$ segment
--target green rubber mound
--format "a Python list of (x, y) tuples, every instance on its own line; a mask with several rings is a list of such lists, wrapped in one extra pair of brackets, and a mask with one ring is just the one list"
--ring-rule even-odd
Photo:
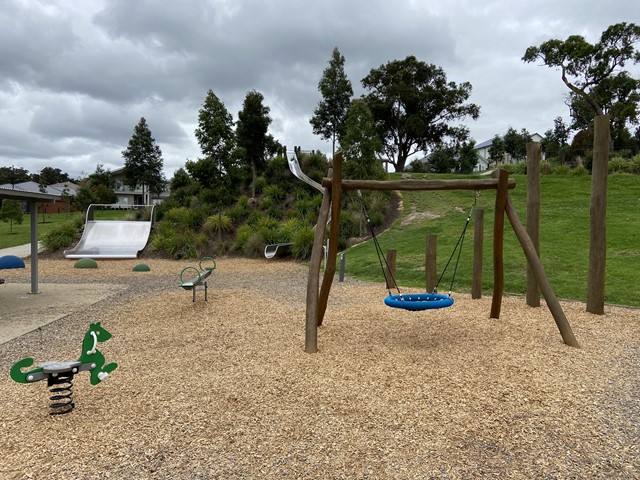
[(98, 266), (96, 261), (90, 258), (82, 258), (75, 262), (74, 267), (75, 268), (97, 268)]
[(146, 264), (143, 263), (135, 265), (132, 269), (132, 271), (137, 272), (146, 272), (151, 270), (149, 266)]

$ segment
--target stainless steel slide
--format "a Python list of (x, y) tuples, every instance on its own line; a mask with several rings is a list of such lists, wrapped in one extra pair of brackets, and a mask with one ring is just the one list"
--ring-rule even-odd
[(93, 220), (93, 207), (102, 205), (91, 205), (88, 210), (83, 233), (79, 242), (74, 248), (64, 251), (64, 257), (71, 259), (84, 258), (88, 257), (93, 259), (104, 258), (137, 258), (139, 252), (143, 250), (148, 242), (153, 220), (153, 206), (138, 206), (142, 207), (150, 207), (152, 211), (149, 221), (103, 220)]
[[(324, 188), (317, 182), (312, 179), (303, 172), (301, 168), (295, 152), (287, 152), (288, 167), (294, 176), (308, 184), (324, 194)], [(273, 258), (287, 250), (291, 245), (291, 243), (280, 243), (278, 244), (270, 244), (265, 246), (264, 254), (267, 259)]]

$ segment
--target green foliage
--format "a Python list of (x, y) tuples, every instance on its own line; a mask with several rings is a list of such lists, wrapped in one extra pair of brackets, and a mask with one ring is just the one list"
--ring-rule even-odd
[(278, 237), (281, 242), (290, 242), (294, 237), (298, 231), (304, 228), (309, 226), (309, 224), (301, 219), (295, 217), (287, 220), (281, 223), (278, 232)]
[(308, 259), (311, 255), (314, 239), (314, 232), (313, 228), (309, 226), (305, 226), (296, 230), (293, 236), (291, 250), (294, 258), (301, 260)]
[[(286, 156), (276, 156), (267, 162), (265, 167), (264, 178), (258, 178), (257, 181), (262, 181), (262, 188), (267, 184), (272, 184), (283, 185), (287, 184), (287, 181), (293, 181), (293, 177), (289, 169)], [(256, 183), (256, 192), (259, 193), (258, 187)]]
[(466, 103), (471, 94), (472, 86), (467, 81), (459, 84), (448, 80), (442, 68), (419, 61), (413, 56), (409, 56), (402, 60), (395, 60), (372, 70), (362, 81), (363, 87), (370, 92), (365, 97), (375, 120), (379, 135), (383, 143), (382, 154), (391, 161), (397, 172), (403, 172), (408, 156), (418, 150), (423, 150), (447, 140), (462, 141), (468, 139), (468, 130), (460, 126), (451, 126), (452, 122), (467, 117), (478, 118), (480, 109), (476, 104)]
[(23, 168), (17, 167), (6, 167), (2, 166), (0, 169), (0, 184), (15, 184), (25, 182), (31, 180), (31, 176), (28, 171)]
[(193, 258), (197, 256), (195, 240), (195, 234), (190, 230), (182, 228), (178, 224), (168, 221), (163, 221), (158, 226), (157, 230), (150, 241), (150, 247), (152, 251), (162, 252), (173, 259)]
[(415, 159), (410, 164), (409, 168), (411, 172), (416, 173), (426, 173), (427, 171), (427, 165), (423, 162), (419, 160)]
[[(584, 301), (586, 293), (586, 279), (588, 275), (590, 175), (546, 175), (541, 178), (541, 213), (540, 252), (546, 273), (558, 297)], [(404, 215), (387, 231), (377, 236), (384, 251), (393, 247), (397, 252), (397, 278), (400, 285), (424, 288), (424, 240), (427, 233), (438, 234), (437, 270), (440, 274), (460, 234), (473, 198), (471, 191), (443, 191), (439, 192), (404, 192)], [(640, 298), (637, 294), (637, 271), (628, 265), (640, 258), (640, 247), (633, 240), (640, 227), (640, 221), (633, 208), (638, 202), (637, 193), (640, 189), (640, 176), (628, 175), (614, 175), (609, 178), (607, 196), (607, 270), (605, 297), (607, 302), (640, 306)], [(527, 263), (521, 247), (510, 228), (505, 231), (504, 245), (505, 291), (509, 293), (524, 293)], [(351, 247), (347, 252), (347, 274), (365, 280), (382, 281), (380, 268), (372, 242), (368, 241), (364, 245)], [(488, 191), (479, 196), (477, 208), (485, 209), (484, 240), (483, 291), (490, 294), (493, 284), (491, 237), (496, 193)], [(456, 291), (468, 291), (471, 283), (473, 249), (470, 224), (456, 277)], [(521, 220), (526, 221), (526, 177), (514, 174), (517, 187), (509, 192)], [(412, 211), (433, 213), (433, 218), (407, 221)], [(451, 271), (449, 270), (443, 281), (448, 285)], [(381, 287), (381, 298), (385, 291)]]
[(589, 174), (588, 170), (584, 167), (583, 166), (579, 166), (574, 168), (571, 170), (571, 175), (578, 176), (584, 176), (589, 175)]
[(238, 251), (241, 251), (248, 240), (253, 234), (254, 230), (249, 224), (244, 224), (237, 229), (235, 233), (235, 239), (233, 244), (233, 248)]
[(571, 91), (574, 128), (582, 129), (596, 115), (602, 115), (606, 110), (613, 115), (613, 124), (623, 124), (627, 121), (636, 122), (638, 113), (637, 107), (640, 85), (640, 80), (632, 78), (622, 69), (627, 62), (637, 63), (640, 59), (640, 54), (634, 46), (640, 39), (640, 27), (632, 23), (621, 22), (608, 27), (602, 34), (598, 42), (591, 44), (579, 35), (571, 35), (565, 41), (554, 39), (544, 42), (540, 45), (527, 48), (522, 60), (529, 63), (541, 60), (543, 64), (561, 71), (563, 81)]
[(275, 201), (280, 201), (284, 199), (286, 195), (284, 190), (280, 186), (276, 184), (271, 184), (264, 187), (263, 195), (271, 198)]
[(267, 136), (268, 128), (272, 120), (269, 115), (270, 110), (269, 107), (263, 105), (264, 98), (262, 94), (254, 90), (247, 93), (243, 104), (243, 109), (239, 112), (236, 133), (236, 137), (237, 145), (242, 148), (247, 164), (252, 167), (254, 174), (253, 180), (255, 181), (255, 174), (260, 173), (264, 170), (265, 158), (267, 147)]
[(511, 174), (526, 174), (526, 170), (527, 166), (526, 162), (519, 162), (517, 163), (512, 163), (500, 165), (500, 169), (502, 169), (510, 173)]
[(268, 210), (274, 207), (275, 203), (274, 199), (271, 197), (267, 196), (263, 196), (260, 200), (259, 205), (260, 209), (264, 211)]
[(619, 156), (614, 156), (609, 159), (608, 166), (608, 171), (611, 175), (611, 173), (632, 173), (633, 167), (632, 163), (626, 159)]
[(248, 238), (244, 244), (241, 251), (246, 256), (252, 258), (256, 258), (260, 257), (264, 255), (264, 249), (267, 244), (273, 242), (267, 242), (263, 236), (261, 232), (253, 232)]
[(51, 229), (39, 237), (45, 250), (49, 251), (53, 251), (71, 246), (79, 240), (79, 229), (84, 222), (83, 216), (77, 215), (70, 219), (69, 221), (57, 224)]
[(267, 179), (263, 177), (259, 177), (255, 180), (254, 185), (254, 189), (256, 194), (261, 194), (268, 183)]
[(208, 236), (212, 236), (220, 230), (225, 233), (230, 233), (233, 229), (233, 222), (230, 216), (226, 214), (220, 215), (216, 214), (208, 217), (205, 221), (202, 227), (203, 232)]
[(341, 142), (346, 130), (345, 123), (350, 100), (353, 95), (353, 91), (351, 83), (347, 77), (344, 69), (345, 59), (336, 46), (333, 50), (329, 65), (324, 71), (318, 85), (318, 89), (322, 96), (322, 100), (318, 104), (310, 120), (314, 134), (320, 135), (322, 140), (332, 140), (332, 156), (336, 152), (336, 142)]
[(0, 219), (4, 222), (9, 223), (10, 227), (10, 234), (13, 234), (13, 224), (22, 224), (23, 220), (23, 212), (19, 202), (12, 200), (2, 200), (2, 204), (0, 208)]
[(204, 219), (202, 213), (197, 210), (184, 207), (180, 207), (178, 208), (173, 208), (165, 213), (163, 219), (163, 223), (168, 223), (173, 224), (176, 228), (184, 230), (197, 230), (202, 224)]
[(162, 172), (163, 164), (162, 153), (160, 148), (155, 142), (150, 130), (144, 117), (141, 117), (128, 144), (127, 149), (122, 152), (124, 160), (124, 172), (125, 182), (129, 187), (134, 188), (142, 185), (143, 195), (146, 189), (151, 193), (158, 195), (165, 189), (164, 176)]
[(369, 108), (363, 99), (357, 99), (352, 102), (347, 114), (345, 134), (341, 143), (344, 160), (343, 167), (343, 177), (350, 179), (383, 179), (386, 175), (380, 161), (377, 157), (377, 153), (381, 150), (382, 144), (377, 134), (373, 117)]

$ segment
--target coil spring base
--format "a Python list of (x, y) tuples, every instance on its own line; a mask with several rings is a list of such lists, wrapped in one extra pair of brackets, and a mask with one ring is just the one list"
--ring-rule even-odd
[(59, 373), (56, 375), (48, 375), (47, 382), (50, 393), (54, 394), (50, 398), (50, 409), (51, 407), (50, 415), (59, 415), (69, 413), (74, 409), (75, 405), (72, 398), (72, 390), (74, 373), (70, 371), (70, 372)]

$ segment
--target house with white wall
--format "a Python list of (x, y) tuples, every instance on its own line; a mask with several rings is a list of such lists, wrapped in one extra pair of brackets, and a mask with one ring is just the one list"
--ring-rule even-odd
[(113, 171), (112, 170), (111, 174), (115, 184), (114, 192), (117, 199), (116, 203), (120, 206), (143, 205), (155, 205), (160, 203), (169, 196), (168, 184), (160, 195), (151, 194), (145, 187), (144, 194), (141, 185), (133, 189), (125, 184), (124, 167)]
[[(475, 150), (478, 157), (478, 162), (473, 171), (483, 171), (489, 169), (492, 165), (492, 161), (490, 158), (489, 151), (492, 145), (492, 139), (490, 139), (480, 143), (475, 146)], [(505, 154), (502, 163), (504, 164), (517, 163), (517, 160), (513, 159), (509, 154)], [(544, 138), (536, 132), (531, 135), (531, 142), (541, 142)], [(541, 158), (544, 159), (544, 151)]]

